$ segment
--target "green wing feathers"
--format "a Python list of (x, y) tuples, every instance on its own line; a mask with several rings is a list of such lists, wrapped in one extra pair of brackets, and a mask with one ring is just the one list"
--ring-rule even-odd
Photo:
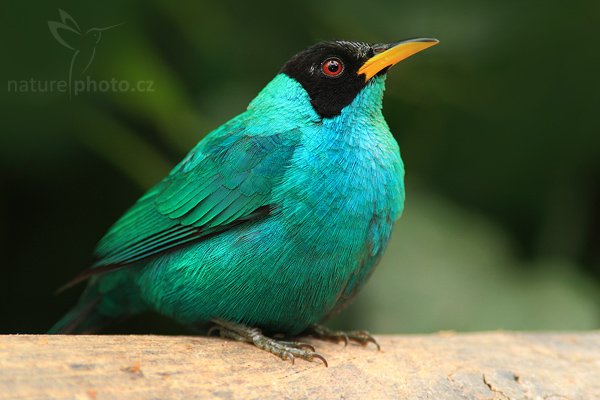
[(129, 264), (220, 232), (240, 223), (266, 216), (271, 208), (272, 192), (286, 171), (300, 137), (300, 133), (296, 131), (266, 135), (252, 135), (241, 132), (236, 135), (219, 136), (219, 130), (203, 141), (161, 182), (146, 193), (109, 231), (99, 243), (95, 253), (97, 260), (93, 267), (121, 264)]

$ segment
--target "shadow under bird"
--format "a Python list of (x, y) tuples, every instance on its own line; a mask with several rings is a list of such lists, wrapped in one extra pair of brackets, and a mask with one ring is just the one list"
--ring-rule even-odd
[(384, 44), (339, 41), (321, 42), (293, 56), (242, 113), (205, 136), (167, 176), (143, 195), (110, 229), (95, 249), (96, 262), (67, 286), (89, 279), (88, 284), (77, 305), (52, 328), (49, 333), (83, 333), (96, 331), (114, 320), (153, 309), (194, 328), (216, 330), (223, 337), (249, 342), (284, 359), (327, 360), (308, 344), (289, 340), (305, 333), (323, 339), (378, 343), (365, 331), (337, 332), (318, 325), (345, 307), (365, 283), (384, 252), (394, 223), (402, 213), (404, 202), (404, 169), (398, 146), (382, 114), (382, 100), (387, 69), (402, 60), (439, 42), (422, 38)]

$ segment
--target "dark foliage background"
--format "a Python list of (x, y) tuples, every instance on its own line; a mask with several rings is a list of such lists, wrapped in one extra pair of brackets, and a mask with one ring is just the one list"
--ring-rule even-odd
[[(418, 36), (438, 37), (442, 44), (398, 65), (389, 76), (383, 111), (400, 144), (407, 167), (407, 204), (383, 263), (355, 304), (333, 323), (339, 326), (385, 332), (498, 329), (588, 329), (600, 327), (600, 146), (598, 34), (600, 3), (596, 1), (477, 1), (465, 0), (305, 2), (172, 2), (167, 0), (111, 2), (2, 2), (0, 13), (0, 77), (6, 89), (0, 91), (0, 264), (0, 332), (44, 332), (76, 299), (81, 287), (55, 298), (52, 291), (88, 266), (95, 243), (115, 219), (150, 185), (162, 177), (202, 136), (241, 111), (293, 53), (317, 41), (336, 38), (380, 42)], [(29, 84), (29, 90), (15, 90), (10, 82), (67, 80), (72, 51), (61, 45), (48, 29), (48, 21), (59, 21), (59, 8), (68, 12), (83, 30), (123, 23), (102, 33), (92, 64), (79, 79), (153, 82), (152, 91), (88, 91), (74, 96)], [(181, 328), (156, 316), (142, 316), (112, 329), (119, 332), (182, 332)], [(77, 46), (91, 46), (84, 40)]]

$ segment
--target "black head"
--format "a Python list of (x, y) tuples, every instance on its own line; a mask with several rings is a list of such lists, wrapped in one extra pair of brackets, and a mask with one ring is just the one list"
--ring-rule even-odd
[(298, 81), (309, 94), (313, 108), (322, 118), (330, 118), (339, 114), (344, 107), (351, 103), (356, 96), (368, 83), (372, 77), (385, 74), (390, 67), (398, 62), (438, 43), (438, 39), (422, 38), (417, 38), (386, 44), (371, 45), (361, 42), (335, 41), (319, 43), (295, 55), (283, 67), (281, 72)]
[(330, 118), (339, 114), (344, 107), (351, 103), (356, 96), (367, 83), (364, 76), (357, 73), (360, 68), (367, 60), (375, 55), (375, 50), (368, 44), (359, 42), (334, 41), (319, 43), (293, 56), (283, 67), (281, 71), (301, 84), (309, 95), (314, 109), (322, 118)]

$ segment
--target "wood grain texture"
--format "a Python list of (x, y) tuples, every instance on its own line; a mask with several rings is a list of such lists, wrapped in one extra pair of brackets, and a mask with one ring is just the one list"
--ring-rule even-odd
[(293, 365), (246, 344), (216, 338), (147, 336), (70, 336), (22, 335), (0, 336), (0, 399), (206, 399), (389, 399), (530, 399), (551, 400), (574, 399), (591, 400), (600, 399), (600, 332), (545, 334), (494, 332), (473, 334), (444, 333), (421, 336), (376, 336), (383, 349), (378, 352), (373, 346), (339, 345), (308, 339), (329, 361), (329, 369), (317, 362), (311, 363), (299, 360)]

